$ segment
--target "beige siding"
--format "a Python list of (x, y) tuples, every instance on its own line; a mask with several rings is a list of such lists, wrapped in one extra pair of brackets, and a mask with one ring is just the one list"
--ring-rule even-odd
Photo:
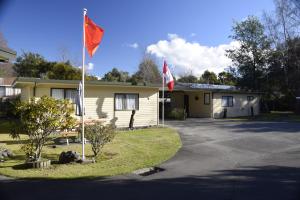
[[(240, 94), (220, 93), (214, 93), (213, 96), (213, 117), (216, 118), (222, 118), (223, 116), (224, 108), (227, 108), (227, 117), (251, 116), (251, 106), (253, 106), (254, 110), (254, 115), (258, 115), (260, 110), (259, 106), (260, 96), (255, 94)], [(222, 96), (233, 96), (233, 107), (222, 107)], [(247, 101), (247, 96), (253, 96), (254, 100), (250, 102)]]
[(33, 88), (28, 86), (26, 87), (21, 88), (21, 100), (24, 101), (28, 101), (32, 96), (33, 98)]
[[(212, 102), (210, 101), (210, 104), (206, 105), (204, 103), (204, 92), (190, 92), (189, 94), (188, 92), (189, 98), (189, 103), (190, 117), (211, 117), (211, 106)], [(210, 98), (211, 96), (212, 95), (208, 92), (206, 92), (210, 94)], [(209, 99), (211, 100), (211, 98)]]
[[(104, 121), (108, 122), (116, 117), (116, 123), (117, 127), (128, 127), (132, 111), (114, 111), (114, 93), (139, 93), (139, 110), (137, 110), (134, 119), (134, 126), (143, 126), (158, 125), (158, 89), (152, 88), (135, 88), (131, 87), (109, 86), (86, 86), (85, 93), (86, 98), (85, 99), (86, 119), (104, 119)], [(38, 86), (36, 88), (36, 97), (39, 98), (45, 95), (50, 97), (50, 92), (51, 88), (75, 88), (71, 85), (44, 85)], [(28, 89), (22, 88), (22, 95), (25, 96), (21, 99), (27, 100), (29, 96), (32, 97), (33, 93), (27, 92)]]

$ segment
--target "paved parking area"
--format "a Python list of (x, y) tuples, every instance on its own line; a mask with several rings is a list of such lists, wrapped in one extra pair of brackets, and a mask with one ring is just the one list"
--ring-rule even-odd
[(183, 146), (175, 156), (160, 166), (167, 170), (145, 177), (130, 174), (126, 175), (94, 180), (26, 180), (9, 180), (0, 182), (0, 197), (4, 199), (87, 199), (95, 198), (108, 199), (191, 199), (218, 199), (227, 200), (240, 199), (263, 200), (270, 199), (275, 200), (300, 199), (300, 123), (282, 122), (252, 122), (228, 120), (196, 119), (189, 119), (185, 121), (168, 121), (167, 125), (178, 130), (182, 139)]

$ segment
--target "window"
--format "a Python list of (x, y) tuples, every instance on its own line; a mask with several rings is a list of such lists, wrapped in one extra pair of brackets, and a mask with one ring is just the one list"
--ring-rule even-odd
[(52, 88), (51, 91), (51, 97), (55, 98), (56, 99), (69, 99), (72, 103), (76, 103), (76, 99), (78, 94), (78, 91), (75, 89), (66, 89)]
[(254, 100), (254, 96), (247, 96), (247, 101), (249, 102), (253, 100)]
[(139, 98), (138, 94), (115, 94), (115, 110), (138, 110), (139, 108)]
[(204, 93), (204, 103), (205, 105), (209, 105), (210, 103), (210, 93)]
[(222, 96), (222, 107), (233, 107), (233, 96)]

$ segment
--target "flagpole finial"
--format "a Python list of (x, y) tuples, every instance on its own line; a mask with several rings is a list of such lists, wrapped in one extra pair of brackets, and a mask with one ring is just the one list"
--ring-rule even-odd
[(85, 8), (83, 8), (84, 15), (88, 14), (87, 13), (87, 9)]

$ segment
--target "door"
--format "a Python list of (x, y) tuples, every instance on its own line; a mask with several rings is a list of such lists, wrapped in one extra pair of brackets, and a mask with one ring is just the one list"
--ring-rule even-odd
[(186, 112), (188, 118), (190, 116), (189, 113), (189, 95), (184, 95), (184, 108)]

